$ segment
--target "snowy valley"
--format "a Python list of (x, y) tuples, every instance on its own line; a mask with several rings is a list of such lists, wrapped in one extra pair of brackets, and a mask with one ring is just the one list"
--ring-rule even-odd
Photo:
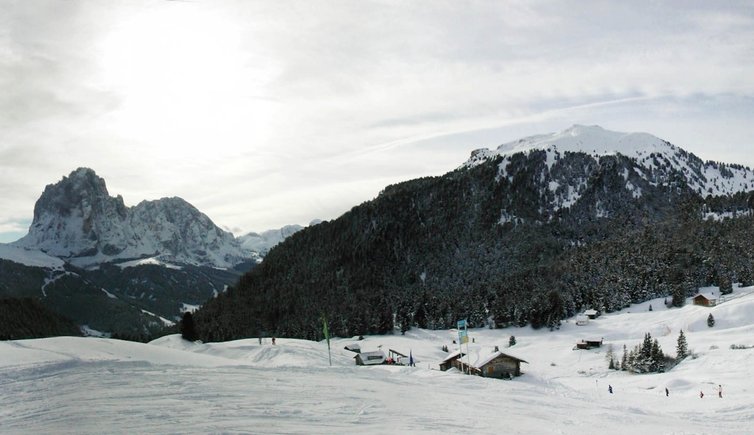
[[(256, 338), (220, 343), (194, 344), (172, 335), (144, 344), (109, 339), (61, 337), (0, 343), (0, 429), (12, 433), (341, 433), (348, 431), (369, 432), (450, 433), (583, 434), (587, 433), (645, 434), (741, 434), (750, 432), (754, 383), (749, 371), (754, 361), (754, 288), (736, 288), (728, 301), (711, 308), (692, 305), (690, 298), (683, 308), (666, 309), (661, 298), (632, 306), (623, 311), (604, 315), (582, 327), (569, 318), (557, 331), (518, 328), (469, 330), (471, 353), (489, 351), (494, 345), (529, 362), (522, 367), (523, 375), (509, 381), (438, 371), (438, 365), (446, 356), (441, 346), (453, 347), (456, 330), (413, 330), (401, 334), (331, 339), (333, 365), (328, 365), (327, 343), (279, 337), (273, 347), (268, 337), (261, 346)], [(607, 369), (606, 348), (612, 344), (619, 356), (624, 343), (630, 350), (648, 332), (658, 339), (665, 353), (674, 356), (679, 330), (684, 330), (692, 355), (666, 373), (637, 375)], [(363, 351), (391, 348), (414, 355), (416, 367), (379, 365), (366, 367), (354, 365), (354, 354), (343, 348), (358, 341)], [(596, 337), (605, 339), (600, 349), (574, 350), (575, 342)], [(709, 313), (717, 319), (714, 327), (706, 326)], [(518, 344), (508, 349), (509, 335), (515, 335)], [(723, 398), (717, 396), (718, 384), (723, 386)]]

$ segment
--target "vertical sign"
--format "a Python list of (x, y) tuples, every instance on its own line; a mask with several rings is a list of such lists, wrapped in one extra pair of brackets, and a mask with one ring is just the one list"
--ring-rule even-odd
[(461, 345), (465, 343), (467, 346), (467, 361), (468, 371), (470, 375), (470, 358), (469, 353), (468, 344), (467, 321), (464, 319), (457, 321), (457, 325), (459, 340), (459, 353), (462, 357)]

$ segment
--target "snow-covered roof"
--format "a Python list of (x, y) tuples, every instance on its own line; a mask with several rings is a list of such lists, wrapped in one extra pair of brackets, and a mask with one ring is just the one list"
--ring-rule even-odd
[(382, 364), (386, 358), (384, 352), (381, 350), (377, 350), (379, 351), (363, 352), (358, 354), (353, 357), (355, 358), (359, 358), (364, 365)]
[(465, 355), (459, 351), (455, 351), (451, 353), (441, 362), (444, 363), (452, 359)]
[(511, 355), (509, 355), (500, 351), (496, 351), (490, 354), (483, 358), (481, 358), (473, 365), (477, 368), (480, 368), (487, 364), (496, 358), (500, 356), (504, 356), (511, 359), (521, 362), (528, 363), (528, 362), (524, 360)]
[(598, 313), (597, 311), (593, 309), (589, 309), (584, 311), (584, 315), (596, 315)]
[(692, 298), (695, 298), (699, 296), (701, 296), (707, 299), (708, 300), (716, 300), (719, 298), (714, 294), (716, 293), (709, 291), (711, 292), (700, 292), (693, 296), (695, 297)]

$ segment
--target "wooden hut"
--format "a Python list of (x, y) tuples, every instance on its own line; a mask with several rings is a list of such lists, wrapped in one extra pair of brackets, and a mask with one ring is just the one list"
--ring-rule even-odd
[(603, 343), (603, 339), (599, 339), (601, 340), (582, 340), (576, 344), (576, 348), (574, 349), (582, 349), (587, 350), (593, 348), (597, 348), (601, 347)]
[(584, 311), (584, 315), (593, 320), (599, 317), (599, 312), (593, 309), (589, 309), (589, 310)]
[(713, 291), (708, 293), (699, 293), (693, 297), (693, 304), (696, 305), (704, 306), (708, 307), (712, 307), (717, 305), (718, 298), (714, 295)]
[(446, 371), (454, 366), (454, 362), (464, 355), (464, 354), (459, 351), (456, 351), (449, 354), (440, 364), (440, 371)]
[(509, 379), (514, 376), (521, 376), (520, 366), (522, 362), (528, 364), (528, 362), (519, 358), (497, 351), (477, 363), (475, 369), (471, 372), (484, 377), (489, 377)]
[(376, 351), (358, 353), (354, 358), (357, 365), (377, 365), (385, 363), (386, 358), (384, 352), (381, 350)]

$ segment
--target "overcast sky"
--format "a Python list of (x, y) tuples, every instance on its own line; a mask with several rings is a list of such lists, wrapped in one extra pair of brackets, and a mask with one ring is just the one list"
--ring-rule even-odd
[(598, 124), (610, 130), (650, 132), (706, 159), (754, 165), (754, 2), (460, 1), (78, 1), (0, 1), (0, 243), (14, 240), (27, 233), (35, 202), (44, 188), (80, 166), (90, 167), (105, 179), (111, 195), (122, 194), (127, 205), (168, 196), (181, 196), (236, 235), (334, 217), (375, 196), (388, 184), (428, 175), (440, 175), (461, 165), (475, 148), (490, 147), (528, 135), (562, 130), (573, 124)]

